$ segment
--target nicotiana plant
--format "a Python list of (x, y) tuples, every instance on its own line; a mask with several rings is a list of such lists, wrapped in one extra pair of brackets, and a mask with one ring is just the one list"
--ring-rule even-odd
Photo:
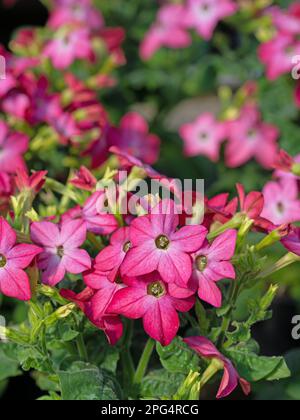
[[(87, 168), (82, 168), (64, 185), (47, 177), (46, 172), (35, 172), (30, 178), (21, 170), (17, 170), (16, 181), (17, 189), (12, 201), (12, 209), (5, 219), (1, 217), (0, 266), (0, 288), (1, 294), (27, 302), (28, 316), (22, 324), (0, 327), (8, 342), (1, 345), (1, 354), (25, 370), (34, 370), (34, 376), (42, 389), (50, 393), (44, 399), (102, 399), (151, 398), (176, 400), (197, 399), (204, 395), (207, 384), (221, 379), (217, 399), (231, 395), (239, 383), (247, 396), (251, 391), (251, 385), (263, 380), (271, 381), (290, 377), (290, 372), (283, 357), (260, 357), (259, 346), (252, 337), (251, 330), (256, 323), (271, 318), (270, 307), (278, 291), (278, 285), (267, 285), (261, 295), (245, 304), (247, 316), (241, 321), (236, 316), (236, 307), (243, 292), (254, 288), (273, 273), (299, 260), (299, 229), (290, 225), (275, 225), (263, 216), (264, 202), (263, 193), (255, 192), (246, 195), (242, 185), (238, 185), (238, 197), (230, 201), (227, 194), (205, 199), (203, 224), (186, 224), (188, 209), (175, 190), (171, 199), (148, 196), (137, 199), (137, 214), (121, 215), (118, 210), (122, 200), (137, 191), (128, 190), (128, 185), (138, 185), (138, 176), (149, 177), (149, 167), (113, 147), (117, 167), (107, 169), (103, 179), (98, 184)], [(108, 211), (102, 206), (111, 204), (106, 190), (97, 188), (110, 179), (118, 179), (119, 200)], [(288, 251), (280, 261), (269, 260), (268, 249), (279, 242)], [(117, 178), (119, 167), (128, 169), (128, 178), (136, 183)], [(52, 216), (45, 216), (49, 208), (48, 197), (56, 193), (56, 205), (51, 204)], [(161, 174), (159, 182), (165, 185), (166, 178)]]

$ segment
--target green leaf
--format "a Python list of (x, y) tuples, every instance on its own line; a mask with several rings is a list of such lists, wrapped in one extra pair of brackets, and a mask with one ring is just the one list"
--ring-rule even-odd
[(60, 380), (62, 396), (62, 400), (116, 400), (120, 399), (120, 393), (119, 388), (116, 382), (106, 371), (99, 369), (95, 366), (81, 362), (75, 362), (68, 371), (60, 371), (58, 374)]
[(16, 359), (12, 358), (10, 354), (5, 350), (7, 350), (9, 345), (5, 344), (1, 344), (0, 347), (0, 381), (2, 381), (8, 378), (17, 376), (21, 373), (20, 372), (18, 368), (18, 363)]
[(158, 343), (156, 347), (161, 363), (165, 369), (172, 373), (176, 373), (189, 374), (190, 370), (197, 371), (199, 366), (199, 359), (195, 352), (194, 352), (184, 343), (180, 337), (176, 337), (173, 341), (169, 346), (164, 347)]
[(185, 378), (184, 374), (171, 373), (164, 369), (160, 369), (153, 371), (143, 379), (141, 386), (141, 395), (144, 397), (154, 397), (152, 398), (170, 397), (175, 394), (178, 388), (181, 384)]
[(240, 345), (229, 349), (226, 352), (228, 356), (233, 362), (241, 376), (250, 382), (257, 382), (263, 380), (271, 381), (275, 380), (284, 379), (290, 377), (291, 373), (283, 357), (270, 357), (260, 356), (251, 351), (247, 346)]

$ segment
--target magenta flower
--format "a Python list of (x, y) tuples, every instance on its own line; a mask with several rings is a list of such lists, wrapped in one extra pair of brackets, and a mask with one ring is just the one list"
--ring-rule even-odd
[(140, 49), (140, 54), (143, 59), (146, 60), (150, 59), (154, 54), (154, 53), (162, 47), (177, 48), (184, 48), (190, 45), (191, 41), (191, 37), (187, 31), (184, 21), (184, 17), (186, 12), (184, 6), (177, 4), (170, 4), (162, 7), (159, 11), (156, 22), (152, 26), (142, 42)]
[(216, 238), (210, 246), (207, 240), (202, 248), (194, 254), (194, 268), (191, 283), (191, 289), (198, 290), (198, 294), (201, 299), (215, 307), (220, 308), (222, 305), (222, 294), (216, 283), (223, 279), (236, 279), (236, 274), (234, 268), (230, 260), (233, 258), (235, 251), (237, 236), (237, 232), (234, 230), (228, 230), (223, 234)]
[(95, 261), (95, 265), (98, 270), (106, 273), (110, 281), (114, 281), (118, 274), (121, 266), (127, 254), (131, 247), (130, 236), (130, 229), (127, 227), (119, 229), (111, 236), (110, 245), (102, 250), (98, 255)]
[(22, 169), (17, 170), (15, 178), (15, 183), (19, 191), (25, 191), (23, 190), (31, 191), (35, 194), (36, 194), (41, 190), (44, 185), (46, 176), (48, 172), (46, 171), (37, 171), (32, 173), (32, 175), (28, 175), (28, 174), (25, 168), (20, 168)]
[(190, 279), (192, 272), (192, 264), (191, 253), (196, 252), (202, 245), (206, 237), (207, 231), (203, 226), (186, 226), (178, 230), (179, 218), (175, 208), (175, 202), (168, 200), (164, 200), (151, 210), (153, 212), (146, 216), (139, 217), (132, 222), (130, 228), (130, 240), (132, 247), (127, 254), (126, 258), (122, 265), (121, 270), (122, 275), (132, 277), (147, 274), (157, 270), (166, 283), (175, 283), (179, 286), (185, 287)]
[(297, 2), (291, 4), (287, 10), (285, 10), (275, 7), (271, 9), (271, 13), (273, 17), (273, 22), (279, 31), (289, 34), (294, 34), (296, 35), (300, 33), (300, 7), (299, 2), (295, 1)]
[(289, 34), (279, 33), (275, 38), (261, 45), (258, 52), (260, 60), (265, 64), (266, 68), (266, 73), (269, 80), (275, 80), (282, 75), (291, 72), (295, 64), (293, 64), (293, 58), (300, 55), (300, 42), (296, 40), (294, 36)]
[(10, 173), (14, 173), (17, 169), (24, 168), (25, 164), (23, 159), (23, 155), (28, 150), (28, 144), (29, 140), (27, 136), (21, 133), (17, 132), (10, 132), (8, 126), (2, 121), (0, 121), (0, 171)]
[(34, 245), (24, 244), (16, 244), (17, 240), (16, 234), (9, 224), (1, 216), (0, 221), (0, 292), (7, 296), (21, 300), (26, 301), (31, 299), (31, 291), (29, 279), (24, 269), (28, 267), (36, 256), (42, 252), (42, 249)]
[(88, 191), (92, 191), (96, 188), (97, 182), (97, 180), (93, 175), (85, 166), (81, 166), (79, 170), (76, 173), (74, 177), (70, 182), (72, 184), (76, 187), (80, 189)]
[(109, 282), (107, 279), (106, 282), (99, 286), (97, 290), (88, 287), (78, 294), (77, 294), (70, 290), (62, 289), (60, 292), (61, 296), (68, 300), (75, 303), (82, 311), (93, 325), (104, 332), (110, 344), (114, 346), (122, 336), (123, 332), (123, 326), (119, 316), (106, 314), (106, 307), (110, 302), (115, 293), (120, 287), (119, 285)]
[(104, 21), (102, 15), (97, 9), (93, 7), (90, 0), (57, 0), (55, 8), (51, 14), (48, 24), (51, 28), (56, 29), (60, 28), (62, 26), (70, 24), (79, 25), (83, 25), (88, 22), (90, 29), (96, 30), (100, 28), (104, 25)]
[(225, 124), (217, 122), (212, 114), (206, 113), (202, 115), (193, 123), (183, 125), (180, 129), (180, 134), (184, 141), (185, 145), (185, 155), (190, 157), (202, 155), (206, 156), (210, 159), (215, 162), (219, 161), (221, 143), (226, 139), (226, 128)]
[(272, 125), (262, 122), (260, 113), (255, 106), (247, 106), (242, 109), (240, 117), (236, 120), (228, 123), (228, 132), (229, 140), (226, 149), (226, 164), (232, 168), (238, 167), (244, 164), (254, 157), (264, 168), (269, 169), (272, 167), (277, 155), (277, 139), (279, 135), (278, 128)]
[(67, 69), (77, 59), (90, 60), (92, 56), (92, 52), (90, 36), (88, 30), (80, 28), (81, 29), (72, 29), (69, 33), (64, 31), (58, 34), (57, 37), (50, 41), (48, 43), (45, 47), (43, 53), (44, 56), (49, 58), (56, 69), (61, 70)]
[(185, 22), (188, 27), (195, 28), (199, 35), (208, 41), (213, 35), (213, 33), (219, 21), (226, 17), (233, 15), (237, 10), (237, 6), (235, 2), (231, 0), (187, 0), (187, 9), (185, 18)]
[(270, 182), (266, 184), (263, 191), (265, 202), (264, 209), (262, 213), (262, 217), (266, 218), (276, 225), (280, 225), (292, 223), (300, 220), (300, 201), (298, 198), (298, 189), (297, 182), (292, 179), (282, 179), (277, 182)]
[(78, 219), (84, 222), (86, 227), (86, 230), (95, 234), (102, 235), (106, 235), (110, 234), (115, 231), (118, 227), (118, 223), (114, 215), (108, 213), (104, 208), (107, 200), (105, 191), (98, 191), (93, 193), (86, 202), (83, 208), (78, 206), (70, 210), (63, 215), (62, 220), (74, 220)]
[(293, 227), (293, 228), (289, 234), (286, 238), (282, 239), (282, 243), (285, 247), (287, 249), (291, 252), (299, 256), (300, 256), (300, 228), (298, 227)]
[(224, 370), (224, 374), (217, 396), (218, 399), (227, 397), (235, 390), (239, 382), (241, 386), (245, 395), (249, 395), (251, 391), (251, 386), (247, 381), (240, 377), (237, 371), (230, 360), (220, 353), (213, 343), (204, 337), (191, 337), (184, 339), (184, 342), (196, 352), (197, 354), (205, 359), (211, 360), (216, 359), (223, 364)]
[(160, 139), (155, 135), (149, 133), (149, 127), (145, 119), (138, 113), (133, 112), (125, 115), (122, 119), (119, 128), (111, 127), (108, 132), (108, 143), (112, 146), (117, 146), (119, 149), (132, 155), (146, 163), (152, 165), (158, 160), (160, 148)]
[(33, 242), (44, 248), (38, 259), (38, 265), (42, 272), (42, 281), (50, 286), (54, 286), (64, 279), (65, 273), (79, 274), (91, 268), (91, 260), (88, 254), (85, 250), (78, 248), (86, 241), (86, 226), (81, 220), (74, 221), (64, 221), (59, 225), (49, 222), (37, 222), (32, 224), (31, 229), (31, 238)]
[(195, 300), (194, 296), (182, 299), (172, 297), (168, 290), (168, 284), (165, 283), (158, 274), (152, 273), (151, 275), (135, 278), (125, 278), (124, 282), (128, 287), (122, 289), (117, 292), (108, 308), (108, 312), (122, 315), (128, 318), (133, 319), (143, 318), (143, 325), (146, 332), (149, 336), (158, 341), (165, 346), (170, 344), (177, 334), (180, 324), (177, 312), (187, 312), (194, 306)]

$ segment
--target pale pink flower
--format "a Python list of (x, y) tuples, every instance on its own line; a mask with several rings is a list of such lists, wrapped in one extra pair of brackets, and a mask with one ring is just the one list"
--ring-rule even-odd
[(127, 286), (117, 292), (107, 310), (111, 313), (119, 314), (131, 319), (136, 319), (143, 318), (143, 325), (146, 332), (149, 336), (158, 341), (165, 346), (169, 345), (175, 337), (178, 331), (180, 324), (179, 317), (177, 312), (187, 312), (194, 306), (195, 298), (191, 297), (181, 299), (172, 297), (168, 290), (168, 284), (164, 282), (156, 272), (146, 276), (135, 278), (124, 278), (124, 282)]
[(64, 279), (65, 273), (79, 274), (91, 268), (91, 260), (86, 250), (78, 249), (86, 241), (86, 225), (79, 219), (74, 221), (64, 221), (59, 225), (49, 222), (36, 222), (31, 225), (31, 238), (33, 242), (44, 248), (38, 259), (38, 265), (42, 272), (42, 281), (50, 286), (54, 286)]
[(269, 41), (263, 44), (259, 48), (259, 57), (262, 62), (266, 67), (266, 73), (269, 80), (275, 80), (283, 74), (290, 73), (295, 65), (293, 59), (296, 56), (300, 56), (300, 41), (296, 40), (293, 35), (279, 33), (276, 37)]
[(221, 144), (226, 138), (226, 125), (222, 123), (217, 122), (214, 116), (210, 113), (206, 113), (197, 118), (195, 122), (183, 125), (180, 129), (180, 134), (184, 141), (185, 146), (184, 147), (185, 155), (190, 157), (202, 155), (206, 156), (210, 159), (215, 162), (219, 160)]
[(296, 35), (300, 33), (300, 5), (298, 1), (293, 2), (287, 10), (282, 9), (278, 7), (274, 7), (271, 12), (273, 18), (273, 22), (277, 29), (282, 32), (289, 34), (294, 34)]
[(73, 29), (69, 32), (64, 32), (60, 33), (52, 40), (47, 43), (43, 51), (43, 55), (51, 60), (53, 66), (59, 70), (64, 70), (71, 66), (75, 60), (80, 59), (86, 60), (90, 60), (92, 56), (92, 50), (90, 37), (89, 32), (87, 29), (78, 28), (80, 29)]
[(220, 20), (232, 15), (236, 12), (238, 8), (236, 2), (229, 0), (187, 0), (187, 6), (186, 13), (184, 19), (187, 26), (196, 29), (200, 36), (207, 40), (211, 39), (211, 38), (216, 27)]
[(277, 141), (279, 134), (278, 128), (273, 125), (265, 123), (261, 120), (261, 114), (255, 106), (244, 106), (238, 119), (233, 121), (228, 122), (228, 142), (226, 148), (226, 164), (232, 168), (238, 167), (244, 164), (253, 158), (255, 158), (265, 169), (271, 169), (277, 156), (278, 148)]
[(88, 22), (89, 27), (94, 30), (100, 29), (104, 24), (104, 20), (99, 10), (93, 7), (90, 0), (56, 0), (56, 6), (50, 16), (48, 23), (49, 27), (56, 29), (60, 28), (62, 26), (70, 24), (84, 25)]
[(300, 201), (298, 198), (298, 186), (296, 181), (292, 179), (282, 179), (277, 182), (270, 182), (266, 184), (263, 191), (265, 202), (264, 209), (262, 213), (262, 217), (266, 218), (276, 225), (281, 225), (300, 221)]
[(158, 50), (162, 47), (177, 48), (184, 48), (190, 45), (191, 41), (191, 38), (185, 27), (184, 18), (186, 11), (183, 5), (175, 4), (170, 4), (162, 7), (159, 11), (156, 22), (152, 26), (149, 31), (145, 36), (140, 48), (140, 54), (143, 59), (146, 60), (150, 59), (154, 54)]
[(28, 267), (36, 256), (42, 252), (42, 249), (34, 245), (26, 244), (16, 244), (17, 240), (16, 234), (9, 224), (1, 216), (0, 221), (0, 292), (4, 295), (26, 301), (31, 299), (31, 290), (28, 276), (24, 270)]
[(247, 395), (249, 395), (251, 391), (251, 386), (247, 381), (240, 377), (237, 371), (230, 360), (220, 353), (213, 343), (204, 337), (190, 337), (185, 339), (184, 338), (184, 342), (196, 352), (200, 356), (205, 359), (211, 360), (216, 359), (223, 364), (224, 372), (223, 378), (217, 395), (218, 399), (227, 397), (236, 389), (239, 382), (244, 392)]
[(186, 226), (177, 231), (179, 221), (179, 217), (175, 209), (175, 202), (168, 200), (164, 200), (154, 207), (149, 215), (136, 218), (131, 224), (130, 229), (130, 240), (132, 247), (127, 254), (126, 258), (122, 265), (121, 270), (122, 275), (133, 277), (151, 273), (151, 272), (158, 271), (164, 281), (168, 283), (175, 283), (179, 286), (186, 287), (192, 273), (192, 263), (191, 254), (199, 249), (202, 245), (206, 237), (207, 231), (203, 226)]

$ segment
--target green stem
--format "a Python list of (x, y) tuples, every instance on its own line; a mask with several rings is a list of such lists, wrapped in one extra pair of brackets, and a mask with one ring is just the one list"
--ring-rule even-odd
[(134, 377), (134, 383), (136, 384), (140, 384), (147, 370), (149, 362), (153, 352), (155, 344), (154, 340), (150, 338), (147, 342), (141, 357), (136, 371)]
[(232, 319), (232, 314), (235, 307), (235, 304), (239, 294), (240, 290), (240, 286), (242, 282), (243, 281), (236, 280), (233, 284), (233, 286), (231, 290), (229, 301), (230, 309), (228, 312), (224, 317), (221, 328), (220, 337), (219, 335), (218, 345), (221, 346), (223, 345), (226, 334), (230, 326)]
[(77, 338), (76, 343), (79, 355), (81, 360), (87, 362), (88, 362), (88, 355), (85, 344), (84, 339), (82, 333), (80, 333)]

